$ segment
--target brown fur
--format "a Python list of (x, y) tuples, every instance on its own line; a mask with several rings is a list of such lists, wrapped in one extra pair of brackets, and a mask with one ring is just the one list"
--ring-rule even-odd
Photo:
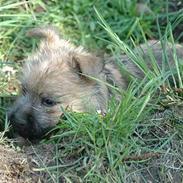
[[(9, 118), (15, 130), (22, 136), (26, 138), (32, 139), (41, 137), (47, 130), (56, 125), (60, 117), (63, 113), (63, 109), (68, 109), (81, 112), (91, 112), (99, 110), (106, 113), (107, 105), (110, 95), (110, 90), (106, 83), (114, 85), (120, 88), (126, 88), (128, 84), (128, 80), (125, 75), (121, 74), (118, 68), (114, 63), (114, 57), (102, 59), (85, 51), (82, 47), (76, 47), (69, 42), (61, 38), (55, 29), (48, 27), (43, 28), (37, 28), (29, 31), (28, 35), (41, 37), (43, 38), (37, 52), (29, 57), (26, 61), (22, 72), (22, 76), (20, 80), (22, 84), (22, 91), (19, 97), (9, 113)], [(122, 54), (121, 59), (123, 63), (131, 73), (137, 77), (143, 77), (143, 73), (134, 65), (129, 57)], [(161, 66), (162, 59), (162, 49), (160, 43), (155, 41), (148, 42), (149, 46), (153, 48), (154, 55)], [(140, 50), (145, 60), (149, 60), (147, 48), (147, 45), (142, 45), (135, 50), (136, 52)], [(182, 47), (177, 45), (177, 51), (179, 56), (183, 59)], [(173, 59), (171, 46), (168, 46), (168, 55), (172, 61)]]

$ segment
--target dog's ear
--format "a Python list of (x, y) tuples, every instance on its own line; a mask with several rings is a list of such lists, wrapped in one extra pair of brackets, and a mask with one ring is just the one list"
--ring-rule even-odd
[(90, 54), (81, 54), (79, 55), (74, 55), (72, 59), (72, 66), (75, 70), (76, 72), (82, 76), (86, 77), (89, 76), (93, 77), (97, 77), (102, 70), (104, 65), (103, 61), (98, 57), (94, 55)]
[(49, 45), (53, 45), (54, 44), (61, 39), (60, 38), (58, 31), (55, 27), (51, 26), (46, 26), (42, 27), (34, 28), (28, 31), (26, 35), (30, 37), (38, 37), (43, 38), (43, 42), (45, 45), (45, 43)]

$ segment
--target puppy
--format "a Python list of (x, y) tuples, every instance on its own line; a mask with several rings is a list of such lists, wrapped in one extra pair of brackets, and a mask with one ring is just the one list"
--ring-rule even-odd
[[(108, 84), (124, 89), (128, 86), (128, 80), (125, 74), (121, 73), (118, 67), (115, 63), (113, 57), (103, 59), (85, 51), (82, 47), (76, 47), (69, 42), (61, 38), (56, 30), (50, 27), (45, 27), (43, 28), (36, 28), (29, 31), (27, 35), (34, 37), (41, 37), (42, 39), (37, 52), (26, 59), (25, 64), (22, 71), (22, 75), (20, 79), (21, 85), (20, 95), (13, 106), (11, 108), (9, 114), (9, 119), (14, 129), (22, 137), (30, 139), (38, 139), (44, 135), (48, 130), (56, 125), (63, 113), (63, 109), (67, 109), (78, 112), (91, 112), (100, 111), (104, 114), (107, 110), (107, 104), (112, 92)], [(132, 61), (128, 56), (122, 54), (121, 59), (122, 64), (126, 66), (127, 70), (132, 73), (136, 77), (144, 77), (143, 73)], [(152, 49), (154, 56), (157, 61), (161, 65), (163, 57), (162, 55), (163, 51), (160, 43), (155, 41), (149, 41), (148, 44)], [(142, 57), (150, 63), (150, 58), (148, 55), (147, 43), (135, 49), (135, 52), (141, 52)], [(183, 51), (182, 46), (176, 44), (176, 49), (178, 57), (183, 59)], [(173, 48), (169, 45), (167, 48), (168, 57), (173, 63)]]

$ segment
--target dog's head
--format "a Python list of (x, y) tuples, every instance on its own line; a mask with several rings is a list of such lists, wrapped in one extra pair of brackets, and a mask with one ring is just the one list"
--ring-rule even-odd
[(82, 47), (76, 47), (64, 39), (61, 39), (56, 30), (49, 27), (45, 27), (43, 28), (36, 28), (28, 32), (28, 36), (34, 36), (41, 37), (42, 39), (37, 52), (29, 57), (25, 62), (20, 80), (21, 84), (21, 88), (20, 95), (15, 103), (11, 108), (9, 112), (9, 119), (14, 129), (22, 136), (29, 139), (36, 139), (42, 136), (49, 129), (57, 124), (61, 115), (63, 114), (63, 109), (69, 109), (73, 111), (88, 112), (92, 110), (101, 110), (106, 108), (106, 100), (107, 94), (106, 87), (101, 83), (96, 82), (104, 77), (102, 76), (103, 62), (96, 56), (86, 52)]

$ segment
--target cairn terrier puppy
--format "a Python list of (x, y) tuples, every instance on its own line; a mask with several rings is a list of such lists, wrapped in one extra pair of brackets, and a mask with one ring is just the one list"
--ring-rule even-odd
[[(23, 137), (31, 140), (40, 138), (51, 128), (55, 126), (58, 122), (63, 113), (63, 109), (69, 109), (77, 112), (87, 112), (100, 111), (105, 114), (107, 108), (107, 104), (111, 94), (111, 90), (106, 83), (125, 89), (129, 82), (125, 74), (121, 73), (113, 58), (100, 58), (93, 54), (87, 52), (81, 47), (76, 47), (69, 42), (61, 38), (56, 30), (50, 27), (45, 27), (43, 28), (36, 28), (29, 31), (27, 36), (32, 36), (41, 37), (42, 39), (37, 52), (26, 59), (25, 64), (22, 71), (22, 75), (20, 79), (21, 85), (20, 95), (9, 111), (9, 119), (13, 127), (18, 134)], [(126, 67), (128, 71), (132, 73), (136, 77), (143, 77), (143, 73), (138, 68), (127, 55), (121, 55), (120, 57), (121, 61)], [(163, 50), (159, 41), (149, 41), (148, 44), (152, 49), (155, 58), (160, 66), (163, 58)], [(134, 50), (136, 52), (140, 52), (144, 60), (148, 62), (150, 58), (148, 54), (147, 44), (143, 44)], [(169, 45), (166, 49), (168, 57), (173, 63), (173, 48)], [(176, 50), (178, 57), (183, 59), (183, 50), (180, 45), (176, 45)]]

